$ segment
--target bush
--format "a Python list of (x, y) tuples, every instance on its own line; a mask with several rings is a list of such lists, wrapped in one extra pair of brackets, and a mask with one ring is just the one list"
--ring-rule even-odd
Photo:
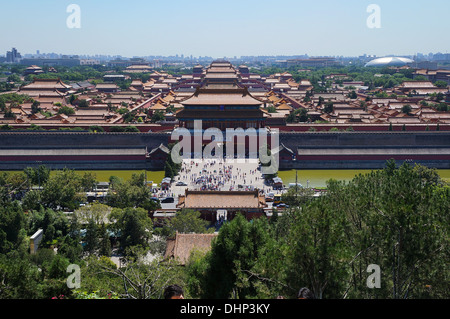
[(411, 105), (407, 104), (403, 106), (401, 110), (403, 112), (401, 113), (409, 114), (412, 110), (412, 109)]
[(89, 127), (89, 131), (94, 132), (104, 132), (104, 131), (103, 127), (96, 125), (91, 126)]
[(125, 126), (124, 132), (140, 132), (138, 128), (134, 126), (127, 126), (126, 128)]
[(112, 132), (124, 132), (125, 130), (125, 128), (121, 126), (115, 126), (111, 127), (109, 131)]
[(64, 114), (68, 116), (71, 115), (75, 114), (75, 110), (72, 108), (67, 106), (63, 106), (58, 110), (58, 114)]
[(8, 124), (3, 124), (5, 125), (0, 126), (0, 130), (13, 130), (13, 127)]
[(445, 103), (441, 103), (436, 106), (436, 110), (440, 112), (445, 112), (450, 111), (450, 106)]
[(83, 99), (79, 101), (78, 104), (79, 107), (89, 107), (89, 102), (88, 104), (87, 100)]

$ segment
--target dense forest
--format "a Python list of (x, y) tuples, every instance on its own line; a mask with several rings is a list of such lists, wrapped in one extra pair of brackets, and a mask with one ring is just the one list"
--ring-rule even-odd
[[(158, 207), (145, 184), (143, 175), (135, 175), (127, 182), (114, 176), (110, 179), (112, 190), (103, 202), (86, 203), (85, 192), (91, 190), (97, 181), (94, 174), (79, 175), (70, 170), (51, 171), (44, 166), (26, 169), (22, 172), (0, 173), (0, 299), (32, 298), (47, 299), (54, 298), (75, 299), (118, 298), (161, 299), (165, 285), (176, 284), (183, 286), (187, 298), (216, 299), (249, 299), (253, 298), (272, 299), (280, 295), (288, 299), (295, 298), (300, 287), (308, 287), (316, 297), (325, 299), (448, 298), (449, 264), (450, 186), (432, 169), (404, 164), (397, 168), (394, 161), (388, 161), (384, 169), (357, 176), (350, 182), (329, 180), (326, 194), (314, 198), (308, 190), (292, 188), (282, 198), (291, 207), (279, 215), (275, 210), (272, 217), (248, 221), (241, 215), (223, 225), (208, 252), (194, 251), (186, 265), (182, 266), (178, 261), (163, 259), (167, 239), (177, 231), (187, 233), (205, 233), (215, 231), (196, 211), (179, 211), (175, 217), (163, 223), (157, 223), (147, 214)], [(80, 287), (68, 288), (68, 265), (80, 266)], [(377, 288), (368, 288), (369, 265), (379, 265), (381, 286)], [(43, 238), (36, 253), (30, 253), (30, 237), (39, 229), (43, 229)]]

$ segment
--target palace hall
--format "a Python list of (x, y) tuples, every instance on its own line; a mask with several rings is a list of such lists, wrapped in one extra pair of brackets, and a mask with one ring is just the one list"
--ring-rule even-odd
[(196, 89), (195, 93), (181, 102), (184, 108), (177, 112), (176, 116), (179, 121), (179, 126), (190, 129), (194, 129), (194, 120), (202, 120), (202, 128), (205, 129), (212, 127), (224, 130), (228, 128), (241, 128), (245, 129), (250, 128), (263, 128), (265, 124), (265, 112), (261, 109), (263, 102), (252, 96), (247, 89), (239, 84), (239, 71), (234, 68), (229, 62), (223, 61), (214, 61), (206, 71), (204, 76), (202, 85)]

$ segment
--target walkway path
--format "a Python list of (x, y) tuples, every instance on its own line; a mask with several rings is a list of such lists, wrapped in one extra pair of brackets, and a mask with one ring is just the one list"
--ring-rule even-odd
[[(264, 179), (259, 168), (258, 160), (249, 159), (219, 160), (208, 159), (198, 160), (189, 159), (183, 161), (181, 170), (175, 178), (170, 188), (163, 194), (166, 196), (172, 196), (178, 199), (178, 195), (185, 193), (185, 189), (194, 190), (219, 190), (223, 191), (238, 190), (249, 190), (256, 189), (263, 190), (266, 194), (273, 191), (271, 187), (264, 184)], [(177, 186), (176, 184), (182, 182), (186, 184), (182, 186)]]

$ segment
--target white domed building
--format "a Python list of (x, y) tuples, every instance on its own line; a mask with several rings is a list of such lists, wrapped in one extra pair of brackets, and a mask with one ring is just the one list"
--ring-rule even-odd
[(366, 63), (365, 67), (387, 67), (392, 66), (399, 67), (404, 66), (408, 64), (410, 64), (414, 62), (414, 60), (408, 58), (398, 57), (381, 57), (383, 58), (378, 58)]

